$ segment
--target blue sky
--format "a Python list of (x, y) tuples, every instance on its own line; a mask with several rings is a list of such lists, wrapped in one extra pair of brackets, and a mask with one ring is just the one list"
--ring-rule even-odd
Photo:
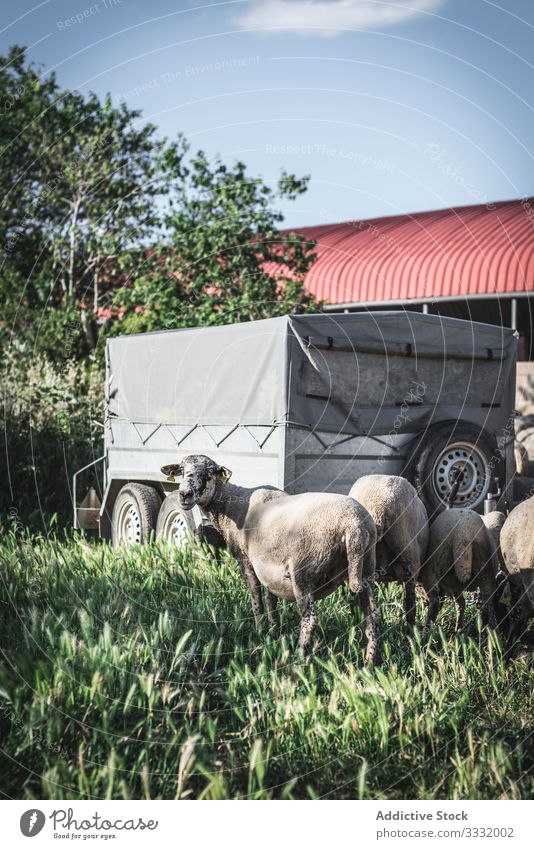
[(283, 210), (290, 227), (499, 200), (534, 194), (533, 140), (533, 67), (534, 3), (528, 0), (410, 0), (237, 0), (223, 3), (128, 0), (47, 0), (3, 0), (0, 21), (2, 53), (11, 42), (28, 45), (30, 58), (55, 70), (63, 86), (125, 99), (169, 137), (182, 130), (193, 144), (230, 161), (239, 157), (268, 181), (275, 180), (281, 168), (312, 177), (309, 193)]

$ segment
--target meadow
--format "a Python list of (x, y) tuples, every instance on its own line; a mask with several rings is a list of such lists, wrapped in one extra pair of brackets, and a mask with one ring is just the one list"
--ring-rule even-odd
[(361, 619), (355, 621), (343, 588), (320, 604), (316, 649), (309, 663), (294, 656), (299, 618), (293, 605), (279, 604), (280, 623), (273, 633), (261, 634), (255, 629), (244, 584), (231, 556), (197, 545), (180, 552), (156, 545), (114, 552), (106, 544), (8, 533), (0, 544), (1, 582), (1, 640), (0, 721), (2, 736), (1, 792), (8, 798), (290, 799), (343, 798), (531, 799), (534, 789), (532, 655), (504, 661), (498, 641), (492, 634), (484, 645), (475, 604), (470, 604), (467, 635), (452, 639), (453, 609), (447, 605), (431, 643), (425, 647), (403, 624), (401, 592), (393, 587), (377, 590), (383, 619), (380, 661), (374, 669), (364, 669)]

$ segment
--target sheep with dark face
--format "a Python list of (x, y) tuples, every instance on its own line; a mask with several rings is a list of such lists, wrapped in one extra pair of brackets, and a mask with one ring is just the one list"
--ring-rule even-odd
[(376, 573), (378, 581), (399, 581), (405, 585), (405, 604), (407, 623), (414, 625), (416, 616), (416, 583), (426, 552), (429, 536), (427, 511), (417, 492), (410, 482), (403, 477), (391, 475), (372, 474), (359, 478), (351, 489), (349, 495), (364, 506), (374, 519), (377, 528)]
[(377, 647), (378, 615), (374, 594), (376, 530), (374, 522), (365, 508), (348, 496), (319, 493), (289, 495), (272, 487), (245, 488), (228, 483), (231, 472), (204, 455), (189, 455), (178, 464), (162, 467), (163, 474), (183, 477), (178, 490), (181, 505), (186, 511), (198, 504), (224, 538), (229, 549), (239, 563), (249, 589), (255, 621), (260, 624), (263, 611), (261, 585), (267, 588), (268, 612), (272, 616), (278, 598), (296, 601), (302, 616), (298, 649), (308, 651), (317, 619), (315, 601), (333, 592), (343, 581), (348, 581), (352, 598), (359, 601), (365, 616), (365, 631), (367, 639), (366, 660), (373, 663)]
[(463, 628), (465, 606), (464, 592), (479, 589), (482, 603), (482, 618), (494, 629), (496, 625), (495, 608), (496, 578), (499, 568), (493, 540), (480, 515), (466, 508), (444, 510), (432, 523), (426, 558), (419, 577), (427, 598), (428, 610), (425, 631), (425, 637), (438, 614), (443, 595), (454, 596), (457, 606), (456, 632)]
[(510, 648), (525, 628), (528, 621), (534, 614), (534, 497), (530, 497), (516, 506), (510, 513), (503, 525), (500, 535), (500, 545), (509, 583), (505, 589), (509, 610), (505, 623), (508, 633), (508, 643)]

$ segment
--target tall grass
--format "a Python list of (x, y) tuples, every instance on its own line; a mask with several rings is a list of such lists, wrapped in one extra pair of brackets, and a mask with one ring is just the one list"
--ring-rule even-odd
[(293, 605), (280, 604), (280, 625), (273, 634), (261, 635), (255, 629), (246, 592), (235, 563), (225, 553), (216, 558), (201, 546), (180, 553), (156, 546), (116, 553), (104, 545), (8, 536), (1, 546), (1, 664), (2, 791), (15, 798), (385, 798), (528, 798), (533, 790), (532, 659), (505, 662), (493, 636), (484, 647), (472, 607), (468, 637), (451, 640), (452, 616), (448, 608), (433, 642), (423, 649), (402, 624), (401, 594), (395, 589), (379, 590), (384, 632), (380, 664), (373, 670), (362, 669), (364, 642), (360, 622), (355, 622), (343, 590), (320, 603), (317, 651), (309, 664), (294, 660), (299, 618)]

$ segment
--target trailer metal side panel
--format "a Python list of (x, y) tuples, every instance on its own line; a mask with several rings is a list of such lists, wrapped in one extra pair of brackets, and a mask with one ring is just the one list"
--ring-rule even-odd
[(287, 463), (284, 488), (290, 493), (296, 493), (310, 491), (328, 491), (347, 494), (357, 478), (363, 475), (375, 473), (400, 475), (406, 460), (406, 448), (414, 437), (413, 434), (385, 438), (381, 443), (367, 437), (354, 437), (347, 439), (340, 439), (332, 434), (319, 431), (311, 432), (296, 428), (287, 427), (287, 456), (291, 458), (291, 463)]
[[(188, 453), (205, 453), (232, 469), (236, 481), (247, 486), (270, 484), (292, 491), (325, 490), (347, 493), (356, 478), (374, 472), (401, 474), (413, 440), (432, 424), (462, 419), (484, 430), (504, 446), (513, 438), (513, 409), (515, 398), (515, 354), (518, 335), (511, 329), (405, 311), (375, 313), (298, 315), (225, 326), (119, 337), (108, 340), (106, 351), (105, 469), (108, 497), (101, 509), (109, 515), (120, 481), (132, 480), (162, 482), (160, 467)], [(509, 448), (506, 463), (506, 479), (512, 474)]]
[(199, 427), (187, 435), (188, 427), (161, 428), (143, 443), (138, 433), (139, 427), (124, 421), (112, 421), (110, 426), (114, 442), (107, 447), (108, 473), (111, 477), (126, 480), (161, 480), (160, 467), (176, 461), (177, 457), (187, 454), (204, 453), (221, 463), (231, 467), (237, 479), (246, 486), (255, 486), (268, 481), (277, 486), (283, 488), (283, 472), (280, 468), (279, 457), (284, 455), (284, 428), (257, 428), (239, 427), (225, 439), (222, 445), (217, 446), (218, 429), (214, 427)]

